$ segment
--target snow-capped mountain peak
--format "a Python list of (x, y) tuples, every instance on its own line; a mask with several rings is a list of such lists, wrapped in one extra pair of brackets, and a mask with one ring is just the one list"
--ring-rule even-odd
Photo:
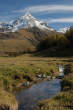
[(53, 31), (53, 29), (52, 29), (49, 27), (48, 27), (47, 23), (43, 22), (44, 21), (39, 20), (34, 17), (29, 13), (24, 14), (26, 15), (16, 18), (18, 19), (13, 20), (9, 23), (7, 25), (7, 22), (4, 26), (1, 22), (0, 27), (9, 29), (13, 32), (14, 32), (22, 28), (30, 28), (35, 27), (39, 28), (43, 30), (48, 30)]
[(23, 17), (28, 20), (32, 19), (34, 20), (37, 19), (30, 14), (31, 13), (26, 13)]
[(71, 28), (69, 27), (63, 27), (65, 28), (61, 28), (56, 32), (67, 33), (65, 32)]

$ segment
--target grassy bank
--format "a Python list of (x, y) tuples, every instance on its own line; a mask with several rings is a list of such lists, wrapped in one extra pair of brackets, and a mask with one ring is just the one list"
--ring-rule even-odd
[(0, 88), (0, 110), (18, 110), (18, 104), (15, 98), (12, 94), (7, 92), (4, 90)]
[(0, 87), (2, 87), (6, 90), (8, 91), (12, 91), (12, 88), (15, 87), (21, 83), (29, 80), (30, 81), (36, 80), (35, 79), (37, 74), (42, 74), (55, 76), (58, 75), (58, 71), (59, 73), (58, 68), (59, 64), (63, 64), (64, 65), (69, 63), (70, 61), (72, 64), (73, 59), (72, 61), (73, 58), (72, 57), (70, 58), (63, 58), (59, 57), (61, 58), (51, 57), (37, 57), (30, 54), (26, 54), (21, 56), (15, 57), (0, 57), (0, 82), (3, 82), (1, 83), (0, 83)]
[(72, 75), (73, 71), (73, 65), (68, 65), (66, 66), (65, 75), (66, 75), (62, 81), (62, 92), (60, 93), (56, 96), (51, 99), (41, 101), (38, 106), (36, 110), (73, 110), (73, 73)]

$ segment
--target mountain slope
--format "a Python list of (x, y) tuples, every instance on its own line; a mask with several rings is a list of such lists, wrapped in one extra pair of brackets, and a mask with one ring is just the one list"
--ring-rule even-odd
[(11, 55), (9, 56), (14, 56), (25, 53), (32, 52), (36, 50), (36, 47), (40, 40), (46, 37), (48, 37), (54, 34), (55, 32), (54, 30), (53, 32), (40, 30), (39, 28), (33, 27), (34, 28), (25, 29), (21, 29), (15, 32), (0, 33), (0, 56), (6, 56)]

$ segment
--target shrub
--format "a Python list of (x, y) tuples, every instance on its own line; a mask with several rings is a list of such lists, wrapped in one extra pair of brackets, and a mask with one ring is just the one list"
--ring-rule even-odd
[(70, 42), (70, 46), (73, 46), (73, 27), (70, 28), (70, 29), (66, 31), (65, 35), (66, 37)]
[(47, 38), (41, 40), (37, 47), (38, 50), (42, 50), (47, 49), (50, 47), (56, 47), (60, 49), (64, 49), (64, 48), (68, 47), (69, 43), (68, 39), (63, 35), (58, 34), (54, 34), (54, 35)]
[(65, 64), (64, 74), (67, 75), (73, 72), (72, 67), (72, 65), (71, 64), (67, 64), (66, 66)]
[(5, 78), (3, 79), (4, 89), (8, 91), (12, 91), (11, 82), (8, 78)]
[(50, 38), (48, 37), (49, 38), (42, 39), (38, 45), (37, 48), (39, 50), (43, 50), (48, 48), (52, 46), (53, 40), (50, 36)]

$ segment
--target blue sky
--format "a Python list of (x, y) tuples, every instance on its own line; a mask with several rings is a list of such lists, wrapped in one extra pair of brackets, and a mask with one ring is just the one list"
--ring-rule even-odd
[(41, 20), (43, 20), (47, 22), (49, 26), (51, 26), (53, 28), (59, 30), (57, 29), (73, 25), (73, 0), (0, 0), (0, 22), (2, 22), (3, 20), (3, 22), (7, 21), (7, 22), (18, 17), (18, 16), (22, 16), (23, 15), (27, 12), (30, 12), (32, 15)]

